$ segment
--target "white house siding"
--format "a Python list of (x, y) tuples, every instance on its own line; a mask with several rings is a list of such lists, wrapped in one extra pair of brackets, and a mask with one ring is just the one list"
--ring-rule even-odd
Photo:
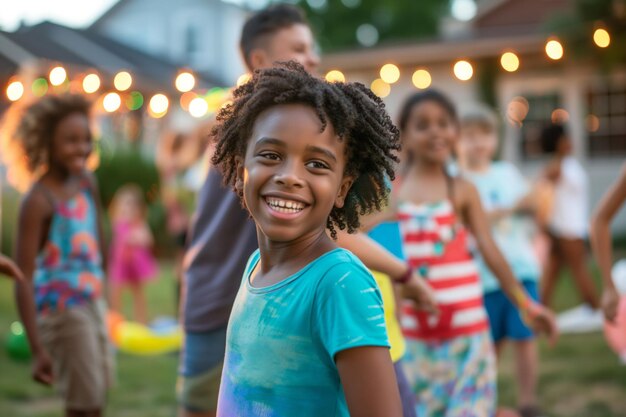
[[(232, 85), (245, 70), (239, 55), (238, 44), (240, 32), (247, 15), (246, 11), (236, 6), (216, 0), (179, 0), (175, 2), (167, 0), (122, 0), (122, 3), (96, 23), (97, 30), (118, 41), (146, 52), (165, 57), (183, 66), (187, 66), (195, 70), (208, 72), (219, 78), (225, 85)], [(188, 28), (193, 28), (196, 34), (196, 52), (188, 54), (186, 50), (186, 40)]]

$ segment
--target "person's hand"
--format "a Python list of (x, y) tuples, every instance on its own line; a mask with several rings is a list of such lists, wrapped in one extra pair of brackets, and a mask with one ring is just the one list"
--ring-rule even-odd
[(413, 273), (409, 281), (401, 286), (403, 299), (404, 298), (412, 300), (415, 304), (417, 309), (433, 314), (438, 314), (439, 312), (436, 301), (434, 292), (425, 280), (417, 274)]
[(538, 334), (545, 334), (551, 346), (554, 346), (558, 338), (558, 330), (554, 314), (551, 310), (540, 304), (535, 302), (530, 302), (527, 307), (523, 310), (521, 312), (525, 322)]
[(615, 319), (620, 299), (620, 295), (614, 286), (613, 288), (607, 288), (603, 291), (601, 301), (601, 307), (605, 317), (608, 322), (615, 323)]
[(32, 376), (34, 380), (44, 385), (51, 385), (54, 381), (52, 367), (52, 362), (49, 356), (46, 351), (41, 351), (35, 356), (32, 369)]
[(0, 254), (0, 273), (8, 276), (13, 278), (17, 281), (21, 281), (24, 279), (23, 275), (21, 271), (15, 263), (9, 258), (5, 256)]

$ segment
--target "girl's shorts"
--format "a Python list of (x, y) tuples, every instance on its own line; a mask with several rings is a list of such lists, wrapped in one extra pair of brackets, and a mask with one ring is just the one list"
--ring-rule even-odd
[(99, 300), (86, 304), (72, 307), (66, 310), (50, 313), (37, 319), (38, 334), (42, 343), (52, 360), (54, 385), (62, 397), (66, 409), (81, 411), (99, 410), (104, 408), (108, 389), (112, 383), (113, 363), (112, 350), (108, 340), (104, 318), (105, 306), (103, 301)]

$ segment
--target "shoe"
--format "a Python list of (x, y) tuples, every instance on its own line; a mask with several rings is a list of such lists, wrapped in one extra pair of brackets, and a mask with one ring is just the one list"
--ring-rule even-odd
[(583, 333), (599, 331), (603, 330), (604, 318), (601, 310), (594, 310), (586, 304), (581, 305), (557, 315), (557, 327), (561, 333)]

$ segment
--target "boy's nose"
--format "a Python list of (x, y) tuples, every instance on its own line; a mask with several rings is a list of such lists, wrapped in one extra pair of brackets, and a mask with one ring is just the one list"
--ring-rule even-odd
[(276, 183), (287, 187), (303, 187), (303, 181), (298, 169), (297, 165), (293, 163), (289, 163), (283, 165), (279, 171), (275, 174), (274, 179)]

